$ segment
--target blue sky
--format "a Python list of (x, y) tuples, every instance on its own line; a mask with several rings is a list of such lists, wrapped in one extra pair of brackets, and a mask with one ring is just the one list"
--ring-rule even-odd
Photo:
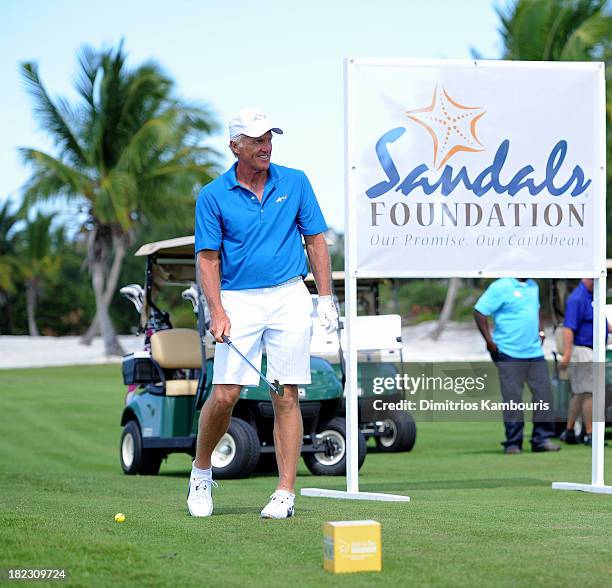
[[(74, 97), (72, 86), (77, 64), (76, 51), (86, 43), (96, 48), (115, 46), (122, 37), (132, 65), (153, 58), (176, 80), (181, 96), (207, 104), (221, 125), (221, 131), (208, 143), (222, 152), (225, 166), (232, 161), (227, 145), (227, 120), (243, 106), (260, 106), (285, 130), (284, 136), (275, 138), (273, 160), (277, 163), (303, 169), (309, 175), (329, 224), (343, 230), (343, 58), (350, 57), (437, 58), (470, 58), (470, 48), (475, 48), (485, 57), (498, 58), (501, 48), (495, 4), (490, 0), (369, 0), (251, 1), (139, 0), (109, 0), (102, 2), (68, 0), (3, 0), (0, 9), (0, 179), (0, 202), (9, 197), (17, 198), (29, 172), (20, 163), (16, 151), (18, 145), (49, 149), (51, 145), (37, 128), (17, 70), (20, 62), (37, 61), (43, 81), (52, 95)], [(75, 222), (77, 217), (67, 214), (64, 219)]]

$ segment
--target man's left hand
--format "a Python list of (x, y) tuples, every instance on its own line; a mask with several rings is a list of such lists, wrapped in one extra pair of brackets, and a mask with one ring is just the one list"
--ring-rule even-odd
[(332, 298), (331, 296), (320, 296), (318, 299), (317, 308), (317, 312), (320, 322), (326, 333), (331, 333), (337, 330), (338, 326), (338, 313)]

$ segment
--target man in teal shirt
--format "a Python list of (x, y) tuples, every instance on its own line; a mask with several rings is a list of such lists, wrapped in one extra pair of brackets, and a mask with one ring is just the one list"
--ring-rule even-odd
[[(549, 440), (554, 434), (552, 399), (548, 370), (542, 347), (544, 336), (539, 317), (539, 289), (537, 283), (530, 279), (502, 278), (493, 282), (478, 300), (474, 308), (475, 321), (486, 343), (487, 348), (499, 371), (501, 390), (504, 402), (522, 403), (522, 393), (525, 382), (530, 387), (534, 402), (549, 406), (548, 410), (536, 410), (533, 415), (532, 452), (557, 451), (561, 448)], [(522, 453), (524, 418), (522, 410), (505, 410), (504, 415), (506, 441), (502, 443), (506, 454)], [(495, 324), (492, 337), (487, 320), (488, 315), (492, 317)]]

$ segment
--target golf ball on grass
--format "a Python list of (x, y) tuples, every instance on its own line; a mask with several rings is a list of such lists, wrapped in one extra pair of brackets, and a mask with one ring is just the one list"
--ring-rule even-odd
[(117, 523), (122, 523), (124, 522), (126, 518), (124, 514), (122, 513), (117, 513), (114, 518)]

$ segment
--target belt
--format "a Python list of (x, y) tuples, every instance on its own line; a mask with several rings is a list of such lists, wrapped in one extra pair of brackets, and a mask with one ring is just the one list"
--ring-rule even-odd
[(297, 276), (295, 277), (290, 279), (275, 286), (271, 286), (267, 288), (279, 288), (293, 284), (299, 282), (303, 282), (303, 280), (302, 276)]

